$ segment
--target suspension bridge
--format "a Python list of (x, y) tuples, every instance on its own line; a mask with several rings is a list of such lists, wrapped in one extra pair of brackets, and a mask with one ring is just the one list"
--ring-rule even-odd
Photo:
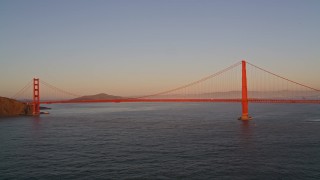
[(40, 115), (40, 104), (73, 103), (101, 103), (140, 102), (179, 102), (183, 103), (190, 102), (201, 102), (216, 103), (220, 102), (233, 103), (241, 103), (242, 109), (242, 113), (239, 120), (250, 120), (248, 103), (305, 103), (320, 104), (320, 90), (298, 82), (289, 79), (242, 60), (218, 72), (188, 84), (172, 89), (148, 95), (136, 97), (128, 97), (101, 99), (87, 99), (85, 100), (77, 99), (80, 95), (75, 94), (52, 85), (44, 81), (34, 78), (12, 98), (33, 104), (33, 115)]

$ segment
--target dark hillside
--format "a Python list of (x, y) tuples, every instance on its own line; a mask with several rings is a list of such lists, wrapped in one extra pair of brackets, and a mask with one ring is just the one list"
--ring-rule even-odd
[(74, 101), (79, 101), (88, 100), (92, 100), (105, 99), (103, 100), (110, 99), (122, 99), (122, 97), (118, 96), (109, 95), (104, 93), (99, 93), (101, 94), (91, 95), (84, 96), (77, 98), (71, 100)]
[(3, 97), (0, 97), (0, 116), (7, 116), (24, 115), (31, 115), (32, 113), (32, 105), (28, 105), (25, 103), (20, 102), (15, 100)]

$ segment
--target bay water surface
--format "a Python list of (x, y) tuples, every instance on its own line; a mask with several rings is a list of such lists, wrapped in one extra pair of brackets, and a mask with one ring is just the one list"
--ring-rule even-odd
[(233, 179), (320, 179), (320, 104), (250, 104), (249, 110), (254, 119), (247, 122), (236, 120), (241, 114), (241, 105), (236, 103), (102, 103), (100, 104), (66, 104), (46, 105), (52, 108), (49, 115), (42, 115), (38, 117), (25, 116), (0, 118), (0, 179)]

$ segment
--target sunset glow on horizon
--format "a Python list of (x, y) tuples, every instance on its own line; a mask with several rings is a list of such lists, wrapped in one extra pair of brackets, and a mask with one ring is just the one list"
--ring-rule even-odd
[(159, 92), (185, 85), (221, 70), (244, 59), (251, 63), (293, 80), (315, 88), (320, 89), (320, 34), (320, 23), (318, 19), (320, 15), (320, 1), (301, 1), (295, 0), (273, 1), (255, 1), (251, 0), (239, 1), (211, 1), (207, 0), (197, 1), (190, 0), (182, 1), (149, 1), (145, 0), (129, 1), (75, 1), (47, 1), (33, 0), (27, 1), (5, 0), (0, 2), (0, 41), (0, 96), (11, 97), (35, 77), (39, 78), (55, 86), (76, 94), (85, 95), (103, 93), (124, 96), (145, 95)]

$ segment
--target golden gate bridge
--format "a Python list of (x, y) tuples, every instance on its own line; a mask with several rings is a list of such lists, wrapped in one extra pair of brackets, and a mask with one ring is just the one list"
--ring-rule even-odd
[(128, 97), (101, 99), (85, 99), (87, 100), (76, 99), (81, 96), (59, 88), (37, 78), (35, 78), (31, 81), (12, 98), (20, 100), (33, 104), (33, 115), (40, 115), (40, 104), (73, 103), (105, 103), (136, 102), (180, 102), (184, 103), (189, 102), (207, 102), (216, 103), (220, 102), (233, 103), (241, 103), (242, 109), (242, 114), (239, 119), (242, 120), (250, 120), (248, 103), (305, 103), (320, 104), (320, 90), (289, 79), (242, 60), (218, 72), (201, 79), (179, 87), (149, 95), (134, 97)]

